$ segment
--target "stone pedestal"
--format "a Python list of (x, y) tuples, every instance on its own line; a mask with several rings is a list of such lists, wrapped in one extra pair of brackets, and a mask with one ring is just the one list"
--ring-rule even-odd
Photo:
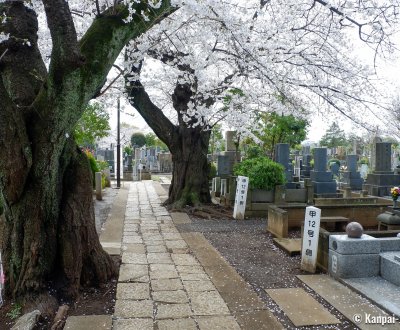
[(380, 271), (380, 255), (381, 248), (379, 239), (364, 234), (359, 238), (350, 238), (346, 235), (329, 235), (329, 262), (328, 267), (330, 275), (336, 278), (354, 278), (378, 276)]

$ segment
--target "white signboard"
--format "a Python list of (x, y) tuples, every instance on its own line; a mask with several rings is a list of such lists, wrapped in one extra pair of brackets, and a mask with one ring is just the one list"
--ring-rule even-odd
[(316, 269), (317, 255), (320, 225), (321, 209), (311, 206), (306, 208), (304, 226), (303, 239), (302, 250), (301, 269), (310, 272), (314, 273)]
[(234, 209), (233, 216), (235, 219), (242, 220), (244, 219), (245, 210), (246, 206), (246, 201), (248, 188), (249, 178), (247, 177), (242, 176), (238, 176), (237, 179), (237, 185), (235, 199)]

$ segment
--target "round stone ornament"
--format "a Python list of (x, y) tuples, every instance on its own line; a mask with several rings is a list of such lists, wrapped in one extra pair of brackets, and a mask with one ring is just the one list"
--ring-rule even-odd
[(361, 224), (357, 222), (350, 222), (346, 227), (346, 232), (349, 238), (361, 238), (361, 237), (363, 233), (363, 228)]

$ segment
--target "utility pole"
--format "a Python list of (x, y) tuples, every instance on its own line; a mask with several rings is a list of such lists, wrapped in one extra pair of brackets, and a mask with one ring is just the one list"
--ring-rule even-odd
[(121, 185), (120, 180), (120, 172), (121, 152), (120, 147), (121, 149), (120, 142), (120, 98), (118, 98), (117, 109), (117, 167), (116, 171), (117, 179), (117, 188), (120, 188)]

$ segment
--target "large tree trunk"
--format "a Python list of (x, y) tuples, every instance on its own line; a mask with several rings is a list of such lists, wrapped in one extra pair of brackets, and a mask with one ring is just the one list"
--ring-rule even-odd
[(208, 171), (209, 167), (207, 159), (207, 154), (210, 135), (210, 131), (204, 131), (194, 128), (180, 127), (178, 135), (171, 146), (173, 166), (173, 175), (171, 185), (169, 191), (169, 199), (165, 202), (175, 208), (181, 208), (187, 205), (197, 205), (203, 203), (210, 203), (211, 199), (209, 190)]
[(65, 298), (73, 298), (77, 296), (80, 285), (97, 285), (105, 282), (116, 274), (116, 267), (100, 245), (95, 228), (91, 171), (86, 156), (78, 149), (73, 141), (69, 140), (63, 149), (60, 157), (49, 154), (47, 158), (32, 164), (33, 168), (39, 167), (45, 164), (51, 164), (41, 176), (28, 178), (24, 191), (20, 199), (10, 204), (5, 198), (5, 230), (0, 248), (3, 252), (7, 294), (12, 294), (14, 298), (33, 299), (44, 291), (51, 280), (52, 288), (57, 290)]
[[(128, 41), (137, 37), (174, 10), (168, 0), (163, 0), (159, 8), (148, 11), (147, 2), (131, 2), (130, 7), (138, 14), (130, 23), (124, 22), (128, 11), (125, 5), (118, 3), (98, 15), (82, 38), (78, 40), (68, 2), (63, 0), (42, 0), (52, 41), (51, 60), (47, 70), (38, 46), (38, 27), (37, 14), (22, 1), (0, 1), (0, 13), (5, 15), (6, 19), (0, 19), (0, 32), (11, 35), (9, 39), (0, 42), (0, 196), (4, 202), (5, 215), (0, 243), (6, 276), (6, 293), (22, 301), (39, 300), (48, 293), (61, 293), (64, 298), (76, 298), (80, 284), (97, 285), (105, 282), (117, 272), (111, 258), (102, 250), (95, 230), (91, 175), (88, 161), (71, 138), (74, 127), (90, 100), (98, 95), (114, 62)], [(140, 13), (146, 9), (146, 22), (142, 21)]]

